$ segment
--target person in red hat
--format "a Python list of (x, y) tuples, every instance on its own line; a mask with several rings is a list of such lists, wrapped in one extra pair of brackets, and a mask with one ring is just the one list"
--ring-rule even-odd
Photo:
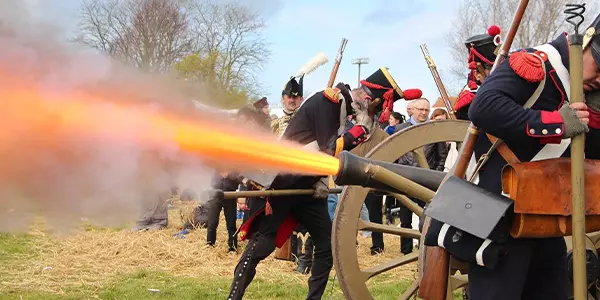
[(489, 75), (497, 56), (497, 54), (501, 46), (500, 27), (493, 25), (488, 28), (487, 33), (479, 34), (470, 37), (464, 42), (468, 52), (468, 59), (467, 61), (469, 70), (470, 70), (467, 83), (459, 95), (455, 107), (456, 115), (457, 119), (468, 120), (468, 109), (476, 94), (477, 90), (485, 80), (485, 78)]
[[(480, 167), (477, 185), (483, 195), (474, 206), (477, 210), (464, 210), (459, 214), (441, 211), (437, 213), (437, 219), (432, 218), (425, 237), (425, 245), (431, 247), (444, 247), (452, 255), (468, 263), (469, 295), (472, 299), (532, 299), (569, 300), (569, 279), (572, 255), (568, 252), (564, 237), (514, 238), (514, 199), (508, 198), (503, 172), (508, 164), (547, 161), (551, 159), (571, 157), (571, 138), (585, 134), (585, 159), (600, 160), (600, 98), (595, 96), (600, 87), (600, 14), (586, 31), (583, 43), (582, 82), (572, 82), (570, 76), (570, 35), (563, 33), (547, 43), (514, 51), (494, 69), (479, 88), (468, 110), (468, 117), (479, 130), (474, 152), (477, 159), (484, 157), (490, 158)], [(570, 103), (571, 90), (576, 84), (582, 84), (586, 102)], [(542, 176), (539, 183), (548, 189), (538, 190), (541, 204), (555, 193)], [(543, 207), (549, 215), (557, 213), (551, 204)], [(511, 151), (499, 152), (499, 139)], [(592, 260), (596, 259), (595, 250), (587, 255)], [(588, 285), (592, 286), (597, 278), (591, 276)], [(483, 234), (480, 228), (495, 228)], [(470, 220), (467, 225), (458, 225), (462, 220)], [(598, 261), (589, 261), (587, 267), (594, 266)], [(558, 173), (548, 177), (571, 176)], [(587, 274), (594, 274), (594, 267), (587, 270)], [(462, 195), (463, 191), (456, 188), (456, 195)], [(494, 201), (484, 195), (494, 195)]]
[[(256, 266), (274, 251), (276, 247), (281, 247), (299, 224), (306, 228), (312, 239), (314, 247), (314, 253), (308, 285), (307, 299), (322, 299), (333, 263), (332, 259), (331, 238), (332, 221), (329, 216), (327, 199), (329, 194), (328, 177), (280, 173), (267, 186), (271, 189), (315, 189), (314, 195), (286, 196), (267, 198), (263, 207), (248, 220), (239, 230), (240, 239), (249, 241), (236, 267), (228, 298), (233, 300), (242, 298), (247, 287), (252, 281), (256, 273)], [(306, 148), (336, 156), (341, 152), (351, 150), (366, 141), (377, 125), (374, 120), (375, 113), (383, 111), (382, 118), (386, 121), (394, 101), (423, 94), (418, 90), (410, 90), (402, 91), (385, 68), (381, 68), (362, 82), (361, 86), (351, 90), (343, 83), (313, 94), (303, 102), (289, 122), (281, 137), (284, 140), (297, 143)], [(348, 115), (354, 115), (357, 123), (347, 131), (345, 120)]]

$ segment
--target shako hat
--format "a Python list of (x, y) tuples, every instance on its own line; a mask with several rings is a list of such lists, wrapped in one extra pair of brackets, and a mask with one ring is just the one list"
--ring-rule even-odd
[(303, 79), (304, 75), (300, 76), (299, 81), (296, 81), (296, 77), (294, 76), (290, 77), (290, 78), (286, 83), (282, 91), (282, 96), (287, 95), (293, 97), (299, 97), (303, 96)]
[(595, 61), (600, 69), (600, 13), (591, 24), (586, 31), (584, 35), (583, 44), (583, 48), (586, 49), (589, 47), (591, 47), (592, 54)]
[(370, 95), (373, 101), (380, 100), (380, 104), (376, 107), (375, 112), (381, 111), (379, 122), (384, 123), (388, 121), (389, 115), (393, 109), (393, 103), (398, 100), (404, 98), (407, 100), (411, 100), (419, 98), (422, 96), (422, 92), (418, 89), (414, 89), (403, 91), (397, 84), (389, 72), (387, 67), (381, 67), (365, 79), (360, 81), (362, 86)]
[(493, 66), (495, 60), (500, 46), (501, 44), (500, 29), (497, 25), (493, 25), (488, 28), (488, 32), (484, 34), (480, 34), (469, 37), (465, 42), (465, 45), (468, 51), (468, 61), (470, 69), (476, 69), (476, 63), (480, 63), (483, 65)]

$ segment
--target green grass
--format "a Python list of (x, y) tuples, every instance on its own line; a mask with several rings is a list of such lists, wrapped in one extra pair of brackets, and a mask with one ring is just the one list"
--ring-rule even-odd
[[(19, 290), (9, 289), (0, 294), (0, 300), (73, 300), (92, 299), (115, 300), (138, 299), (184, 300), (189, 299), (226, 299), (231, 279), (227, 277), (197, 278), (172, 275), (168, 273), (142, 270), (138, 272), (114, 278), (107, 278), (103, 288), (97, 288), (93, 286), (81, 286), (77, 288), (64, 288), (58, 293), (54, 293), (31, 290)], [(262, 278), (259, 273), (246, 292), (244, 299), (303, 299), (307, 292), (306, 280), (290, 282), (284, 279)], [(5, 269), (10, 269), (11, 265), (23, 264), (27, 259), (37, 255), (32, 247), (38, 237), (33, 235), (21, 234), (17, 235), (0, 233), (0, 261)], [(375, 299), (396, 299), (401, 292), (409, 286), (410, 282), (400, 282), (391, 276), (383, 274), (374, 278), (368, 283)], [(323, 299), (344, 299), (337, 280), (331, 277)], [(157, 288), (158, 292), (152, 292), (148, 290)]]
[[(162, 299), (166, 300), (207, 299), (225, 299), (230, 285), (230, 278), (202, 278), (176, 277), (162, 272), (150, 272), (142, 270), (134, 274), (113, 279), (104, 289), (94, 290), (85, 288), (78, 290), (64, 290), (61, 294), (32, 291), (13, 291), (0, 296), (0, 300), (19, 299), (38, 299), (42, 300), (67, 299), (100, 299), (111, 300), (134, 299)], [(283, 281), (266, 280), (256, 277), (246, 292), (245, 299), (302, 299), (306, 296), (307, 288), (305, 282), (292, 283)], [(370, 285), (374, 285), (372, 292), (375, 299), (397, 299), (398, 295), (408, 286), (409, 282), (396, 283), (392, 280), (381, 275)], [(331, 277), (323, 299), (344, 299), (337, 283)], [(159, 292), (152, 292), (147, 289), (157, 289)]]
[[(204, 299), (226, 299), (231, 281), (231, 276), (194, 277), (178, 276), (164, 272), (142, 269), (132, 273), (118, 275), (108, 274), (106, 278), (102, 278), (101, 283), (93, 285), (83, 283), (79, 285), (64, 287), (57, 292), (48, 292), (42, 287), (34, 285), (24, 285), (19, 287), (3, 285), (2, 281), (14, 276), (20, 280), (21, 276), (34, 276), (38, 275), (25, 272), (13, 273), (36, 260), (44, 260), (43, 252), (37, 253), (34, 246), (41, 241), (46, 241), (49, 237), (37, 234), (6, 234), (0, 233), (0, 300), (73, 300), (100, 299), (104, 300), (153, 299), (169, 300)], [(288, 300), (305, 298), (307, 291), (306, 277), (276, 274), (267, 274), (259, 272), (254, 280), (247, 290), (244, 299), (283, 299)], [(396, 299), (411, 283), (408, 278), (402, 279), (392, 274), (384, 273), (373, 278), (367, 283), (374, 298), (383, 300)], [(338, 282), (332, 275), (329, 281), (323, 300), (331, 299), (340, 300), (344, 298)], [(85, 231), (111, 231), (115, 229), (105, 229), (88, 226)], [(455, 292), (455, 299), (462, 299), (459, 292)], [(148, 291), (155, 288), (158, 292)]]
[(32, 250), (32, 246), (35, 239), (33, 236), (26, 234), (10, 234), (0, 233), (0, 263), (10, 263), (11, 260), (15, 260), (23, 257), (24, 256), (30, 256), (35, 255), (34, 251)]

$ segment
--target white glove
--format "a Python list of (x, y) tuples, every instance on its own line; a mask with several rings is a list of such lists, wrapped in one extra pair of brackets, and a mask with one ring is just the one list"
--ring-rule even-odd
[(313, 193), (313, 198), (318, 199), (327, 199), (327, 198), (329, 194), (329, 189), (327, 185), (321, 180), (318, 180), (313, 186), (313, 187), (315, 190), (314, 195)]

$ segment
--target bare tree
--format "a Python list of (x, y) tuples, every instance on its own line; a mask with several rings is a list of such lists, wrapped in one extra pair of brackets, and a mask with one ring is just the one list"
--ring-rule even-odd
[(265, 22), (255, 13), (247, 7), (233, 3), (219, 3), (210, 0), (200, 1), (188, 0), (194, 49), (196, 53), (203, 57), (209, 58), (210, 73), (215, 77), (210, 80), (225, 88), (239, 91), (243, 90), (253, 94), (261, 90), (257, 75), (270, 55), (267, 43), (261, 35), (266, 26)]
[[(467, 38), (476, 34), (485, 33), (490, 25), (498, 25), (502, 30), (501, 36), (505, 37), (511, 24), (515, 12), (519, 4), (520, 0), (463, 0), (450, 35), (448, 41), (454, 63), (450, 69), (448, 74), (454, 79), (450, 81), (453, 93), (462, 87), (459, 86), (466, 84), (467, 64), (468, 53), (464, 43)], [(580, 4), (587, 1), (579, 0), (570, 1), (564, 0), (544, 0), (542, 1), (530, 1), (514, 40), (511, 48), (515, 49), (535, 46), (543, 44), (557, 37), (563, 31), (572, 32), (572, 25), (566, 23), (564, 11), (567, 4)], [(586, 3), (586, 26), (591, 20), (598, 10), (598, 6), (593, 3)]]
[(85, 45), (95, 48), (123, 61), (133, 64), (142, 69), (152, 71), (163, 72), (169, 70), (176, 61), (191, 50), (191, 39), (188, 34), (188, 16), (178, 0), (107, 0), (103, 1), (85, 0), (80, 11), (79, 34), (77, 40)]

